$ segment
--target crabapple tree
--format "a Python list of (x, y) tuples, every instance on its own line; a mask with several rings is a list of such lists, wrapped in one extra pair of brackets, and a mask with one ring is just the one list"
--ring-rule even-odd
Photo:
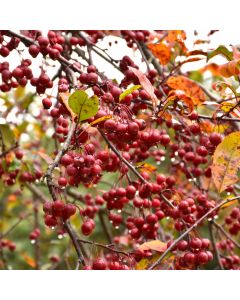
[[(210, 31), (205, 40), (195, 39), (193, 49), (188, 49), (186, 33), (181, 30), (64, 30), (43, 32), (38, 30), (0, 30), (0, 37), (0, 214), (0, 269), (80, 269), (89, 270), (236, 269), (240, 268), (239, 243), (240, 221), (239, 193), (240, 133), (239, 129), (240, 115), (239, 109), (240, 53), (237, 47), (221, 45), (215, 49), (208, 49), (207, 43), (215, 31)], [(214, 61), (220, 54), (226, 62), (218, 66)], [(199, 61), (201, 67), (188, 72), (190, 66)]]

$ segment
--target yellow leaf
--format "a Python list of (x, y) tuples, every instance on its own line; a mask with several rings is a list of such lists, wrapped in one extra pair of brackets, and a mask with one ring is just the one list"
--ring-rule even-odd
[(24, 96), (25, 92), (25, 87), (19, 86), (18, 86), (15, 91), (14, 94), (15, 99), (18, 100)]
[(226, 189), (229, 186), (237, 182), (238, 178), (237, 174), (240, 163), (240, 131), (229, 134), (224, 139), (217, 147), (215, 151), (213, 156), (212, 173), (213, 180), (218, 191), (220, 193)]
[(163, 242), (159, 240), (151, 240), (153, 241), (146, 242), (141, 245), (140, 245), (138, 249), (142, 250), (143, 251), (148, 250), (152, 250), (162, 253), (167, 249), (167, 247), (166, 243)]
[(148, 258), (145, 258), (141, 260), (136, 264), (135, 269), (138, 270), (147, 270), (147, 268), (155, 262), (157, 261), (161, 254), (157, 253), (158, 254), (155, 254)]
[(113, 117), (110, 115), (106, 115), (108, 116), (104, 116), (97, 119), (90, 123), (89, 125), (92, 126), (99, 123), (108, 119), (111, 119)]
[(206, 97), (204, 93), (200, 87), (199, 88), (198, 84), (191, 80), (185, 77), (180, 75), (181, 76), (171, 76), (167, 81), (167, 85), (173, 89), (176, 90), (181, 90), (185, 92), (186, 96), (190, 97), (195, 105), (197, 105), (206, 100)]

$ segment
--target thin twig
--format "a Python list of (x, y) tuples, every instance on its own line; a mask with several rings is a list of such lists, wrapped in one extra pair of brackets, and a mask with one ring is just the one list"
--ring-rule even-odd
[(120, 160), (122, 160), (124, 164), (128, 166), (131, 171), (144, 183), (146, 184), (147, 182), (142, 176), (136, 169), (133, 165), (126, 160), (116, 148), (108, 139), (103, 131), (100, 128), (98, 129), (103, 138), (106, 142), (109, 147), (110, 148), (111, 148), (114, 153), (118, 156)]
[(224, 200), (213, 208), (211, 209), (199, 219), (190, 227), (174, 241), (160, 257), (160, 258), (149, 267), (148, 270), (152, 270), (153, 269), (160, 264), (165, 257), (177, 244), (180, 241), (191, 231), (197, 227), (203, 220), (216, 210), (218, 209), (225, 204), (240, 198), (240, 196), (238, 196), (233, 198)]
[(112, 238), (108, 228), (106, 224), (104, 218), (103, 213), (100, 209), (98, 213), (98, 214), (100, 222), (106, 237), (109, 243), (112, 243)]
[(123, 251), (112, 248), (111, 245), (105, 245), (95, 242), (81, 239), (77, 239), (80, 241), (78, 242), (89, 244), (100, 247), (104, 248), (110, 251), (124, 255), (129, 257), (129, 254)]
[(231, 241), (236, 247), (240, 249), (240, 244), (238, 243), (234, 240), (232, 238), (222, 227), (222, 226), (217, 223), (213, 220), (213, 225), (217, 228)]
[(209, 221), (209, 230), (211, 242), (216, 256), (219, 267), (222, 270), (224, 270), (224, 268), (222, 264), (219, 252), (216, 245), (215, 237), (213, 231), (213, 221), (211, 221), (213, 220)]

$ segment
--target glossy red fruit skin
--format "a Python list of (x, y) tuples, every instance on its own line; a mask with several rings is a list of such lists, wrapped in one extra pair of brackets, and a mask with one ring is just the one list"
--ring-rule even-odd
[(21, 160), (24, 154), (23, 151), (19, 150), (16, 150), (15, 155), (17, 159)]
[(201, 239), (197, 238), (193, 238), (190, 242), (190, 247), (193, 249), (200, 249), (202, 247), (202, 243)]
[(107, 264), (104, 259), (99, 258), (99, 259), (94, 260), (92, 264), (92, 269), (95, 270), (106, 270), (107, 268)]
[(93, 221), (92, 223), (89, 219), (88, 221), (86, 221), (82, 224), (81, 229), (82, 233), (86, 236), (90, 235), (92, 232), (94, 228), (94, 226)]
[(204, 265), (204, 264), (208, 263), (209, 259), (209, 257), (207, 253), (205, 252), (207, 251), (200, 251), (197, 255), (197, 260), (200, 265)]
[(183, 258), (186, 264), (192, 265), (195, 264), (196, 261), (195, 254), (190, 252), (187, 252), (184, 256)]
[(58, 184), (61, 186), (66, 186), (67, 184), (67, 179), (64, 177), (60, 177), (58, 180)]
[(183, 251), (185, 251), (188, 247), (188, 242), (184, 240), (181, 240), (178, 244), (177, 246), (178, 250)]
[(44, 219), (46, 225), (50, 227), (53, 227), (57, 225), (57, 219), (54, 217), (50, 215), (46, 215)]
[(44, 109), (48, 109), (52, 106), (52, 102), (51, 99), (47, 98), (44, 98), (42, 101), (42, 102)]
[(210, 134), (209, 139), (212, 144), (216, 146), (220, 143), (222, 139), (220, 134), (215, 132), (214, 132)]
[(64, 209), (65, 205), (65, 203), (64, 202), (60, 200), (56, 200), (56, 202), (55, 200), (52, 206), (54, 211), (62, 211)]

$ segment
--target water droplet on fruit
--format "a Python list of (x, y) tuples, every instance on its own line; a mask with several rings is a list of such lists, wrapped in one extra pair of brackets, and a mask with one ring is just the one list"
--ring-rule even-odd
[(176, 156), (178, 156), (178, 151), (177, 151), (173, 154)]
[(161, 161), (165, 161), (165, 157), (161, 157), (160, 161), (161, 159)]
[(55, 226), (52, 226), (51, 229), (54, 230), (55, 228)]
[(121, 213), (123, 211), (120, 209), (116, 212)]
[(115, 226), (115, 229), (119, 229), (119, 226)]
[(175, 162), (177, 160), (175, 158), (171, 158), (171, 162)]

